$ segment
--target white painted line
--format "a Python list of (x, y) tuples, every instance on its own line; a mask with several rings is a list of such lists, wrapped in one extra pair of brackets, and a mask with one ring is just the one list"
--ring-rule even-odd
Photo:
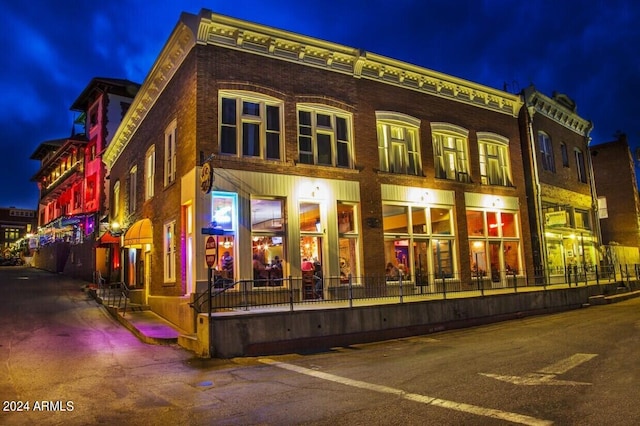
[(402, 390), (394, 388), (351, 379), (302, 367), (265, 358), (259, 361), (263, 363), (291, 371), (329, 381), (366, 390), (395, 395), (403, 398), (412, 401), (476, 415), (504, 420), (519, 424), (535, 426), (543, 426), (552, 425), (553, 422), (515, 413), (446, 400), (418, 394), (408, 393)]
[(597, 356), (597, 354), (587, 354), (577, 353), (565, 359), (559, 361), (549, 366), (537, 371), (540, 373), (557, 375), (562, 374), (579, 365), (584, 362), (588, 361)]
[(581, 385), (591, 385), (591, 383), (559, 380), (555, 379), (556, 375), (564, 373), (577, 366), (597, 356), (597, 354), (584, 354), (578, 353), (544, 368), (535, 373), (530, 373), (524, 376), (515, 376), (501, 375), (486, 373), (479, 373), (481, 375), (517, 385), (526, 385), (530, 386), (537, 385), (546, 385), (563, 386), (568, 385), (572, 386)]

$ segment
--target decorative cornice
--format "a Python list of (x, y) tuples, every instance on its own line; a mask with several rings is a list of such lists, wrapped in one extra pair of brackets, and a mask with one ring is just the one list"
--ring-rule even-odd
[(357, 49), (290, 32), (248, 22), (202, 10), (199, 16), (209, 16), (201, 19), (198, 36), (205, 37), (198, 42), (225, 47), (333, 71), (352, 75), (356, 78), (364, 78), (377, 81), (507, 114), (516, 117), (522, 104), (519, 96), (383, 56)]
[(541, 114), (555, 122), (583, 136), (588, 138), (590, 133), (593, 128), (593, 122), (580, 117), (576, 112), (568, 108), (561, 103), (537, 91), (533, 86), (529, 86), (524, 91), (525, 103), (531, 116), (537, 113)]
[(150, 71), (119, 126), (110, 143), (103, 154), (103, 160), (109, 169), (111, 168), (131, 139), (144, 119), (163, 91), (196, 42), (193, 31), (181, 20), (176, 27)]
[(190, 50), (197, 44), (218, 46), (324, 69), (384, 83), (517, 117), (523, 102), (519, 96), (366, 51), (213, 13), (203, 8), (198, 15), (183, 13), (169, 39), (148, 75), (103, 156), (106, 165), (110, 169), (136, 131), (139, 125), (158, 98)]

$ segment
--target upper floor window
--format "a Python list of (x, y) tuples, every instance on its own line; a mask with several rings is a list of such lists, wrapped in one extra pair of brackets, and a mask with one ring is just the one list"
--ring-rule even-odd
[(435, 162), (435, 177), (440, 178), (454, 180), (462, 182), (469, 182), (468, 149), (468, 131), (461, 127), (446, 123), (431, 123)]
[(551, 141), (550, 137), (545, 133), (539, 132), (538, 136), (539, 148), (541, 155), (541, 160), (543, 169), (548, 171), (555, 172), (555, 166), (553, 153)]
[(353, 165), (352, 156), (351, 115), (341, 110), (319, 105), (298, 105), (298, 137), (299, 163), (352, 168)]
[(569, 167), (569, 161), (567, 147), (565, 143), (561, 143), (560, 146), (562, 159), (563, 167)]
[(243, 157), (252, 157), (273, 160), (280, 160), (282, 156), (281, 130), (282, 126), (282, 101), (248, 92), (229, 92), (221, 91), (220, 96), (220, 153)]
[(145, 200), (151, 199), (154, 195), (155, 168), (155, 145), (153, 145), (146, 151), (145, 162)]
[(133, 166), (130, 170), (129, 175), (129, 213), (133, 213), (136, 209), (137, 187), (137, 166)]
[(387, 172), (404, 174), (419, 175), (422, 173), (421, 162), (419, 148), (419, 132), (420, 120), (406, 115), (392, 112), (376, 111), (378, 140), (378, 146), (380, 166), (380, 170)]
[(485, 132), (477, 132), (481, 180), (482, 184), (489, 185), (512, 186), (508, 148), (509, 140), (502, 136), (493, 133)]
[(120, 211), (119, 212), (120, 202), (120, 181), (116, 181), (114, 184), (113, 189), (113, 199), (111, 203), (112, 207), (112, 215), (113, 219), (117, 219), (119, 215)]
[(586, 183), (587, 181), (586, 170), (584, 156), (583, 152), (577, 149), (575, 151), (576, 166), (577, 172), (577, 177), (579, 182)]
[(175, 120), (166, 128), (165, 133), (165, 187), (175, 181), (176, 173), (176, 138), (177, 124)]

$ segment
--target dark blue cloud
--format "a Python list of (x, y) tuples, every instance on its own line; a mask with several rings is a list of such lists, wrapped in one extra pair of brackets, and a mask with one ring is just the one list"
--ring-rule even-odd
[(576, 101), (580, 115), (594, 122), (593, 141), (597, 143), (612, 140), (616, 131), (626, 132), (634, 148), (640, 140), (640, 123), (635, 114), (635, 101), (640, 93), (640, 56), (636, 52), (640, 44), (639, 7), (631, 0), (592, 1), (588, 2), (488, 0), (395, 1), (369, 0), (306, 2), (286, 0), (217, 2), (202, 0), (148, 2), (140, 0), (115, 0), (100, 3), (57, 0), (32, 0), (27, 4), (20, 2), (0, 2), (0, 39), (4, 55), (0, 72), (1, 109), (0, 206), (15, 205), (36, 209), (37, 197), (36, 185), (28, 180), (37, 170), (39, 164), (28, 157), (42, 141), (69, 136), (74, 114), (68, 109), (91, 79), (97, 76), (121, 78), (142, 82), (183, 11), (197, 14), (202, 7), (215, 12), (363, 49), (493, 87), (515, 92), (533, 83), (541, 91), (549, 95), (554, 91), (565, 93)]

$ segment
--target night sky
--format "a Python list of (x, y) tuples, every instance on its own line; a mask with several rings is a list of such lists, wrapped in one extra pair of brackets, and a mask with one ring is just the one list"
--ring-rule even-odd
[(566, 94), (576, 102), (579, 115), (593, 122), (592, 145), (613, 140), (617, 132), (627, 133), (632, 149), (640, 145), (640, 120), (636, 103), (640, 97), (640, 7), (632, 0), (575, 1), (465, 0), (393, 0), (326, 0), (313, 2), (288, 0), (178, 1), (113, 0), (101, 2), (61, 0), (0, 0), (0, 42), (2, 46), (0, 138), (0, 207), (37, 208), (38, 193), (36, 184), (30, 181), (40, 164), (29, 158), (41, 141), (70, 137), (74, 115), (69, 108), (93, 77), (125, 78), (141, 84), (183, 11), (196, 14), (203, 8), (222, 14), (362, 49), (499, 89), (517, 92), (531, 84), (549, 97), (555, 91)]

